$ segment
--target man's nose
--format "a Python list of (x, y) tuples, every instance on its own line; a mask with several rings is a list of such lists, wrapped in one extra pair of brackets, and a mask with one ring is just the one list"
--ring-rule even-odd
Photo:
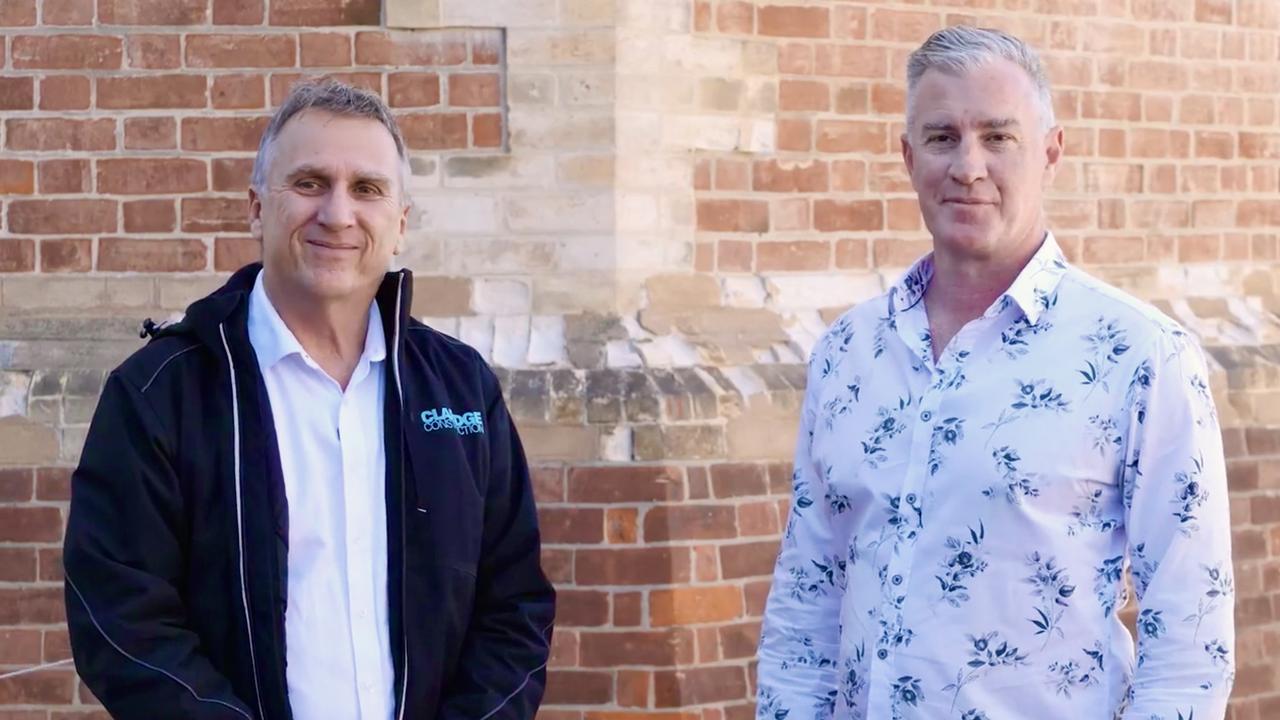
[(340, 229), (350, 227), (355, 224), (354, 203), (342, 186), (332, 188), (325, 196), (318, 213), (317, 220), (323, 226), (330, 229)]
[(949, 174), (954, 181), (962, 185), (971, 185), (986, 176), (986, 161), (979, 142), (967, 140), (959, 144), (953, 157), (949, 170)]

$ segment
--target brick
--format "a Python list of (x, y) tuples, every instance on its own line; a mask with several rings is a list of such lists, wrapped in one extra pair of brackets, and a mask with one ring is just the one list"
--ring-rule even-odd
[(212, 11), (213, 24), (218, 25), (261, 25), (265, 17), (265, 0), (213, 0)]
[(755, 9), (753, 4), (739, 0), (723, 0), (716, 5), (715, 20), (717, 29), (722, 33), (748, 35), (753, 34)]
[(62, 561), (61, 548), (40, 548), (38, 552), (38, 581), (43, 582), (62, 582), (65, 576)]
[(72, 701), (76, 686), (76, 677), (74, 673), (63, 671), (39, 671), (0, 681), (0, 705), (67, 704)]
[(212, 107), (219, 109), (260, 109), (265, 107), (266, 99), (265, 83), (260, 75), (247, 74), (245, 75), (221, 75), (213, 78), (210, 96)]
[(24, 506), (16, 507), (0, 507), (0, 527), (5, 528), (4, 537), (6, 542), (55, 542), (60, 540), (62, 535), (62, 514), (56, 507)]
[(653, 590), (650, 594), (650, 622), (653, 627), (682, 626), (693, 624), (730, 621), (741, 617), (743, 610), (742, 592), (740, 587), (727, 585), (723, 586), (701, 586), (663, 590)]
[(869, 231), (882, 229), (884, 225), (884, 211), (880, 201), (850, 201), (846, 202), (824, 199), (819, 199), (814, 202), (815, 228), (822, 232), (843, 231)]
[(888, 151), (887, 131), (888, 125), (884, 123), (842, 120), (819, 120), (817, 124), (817, 149), (822, 152), (856, 152), (876, 154), (882, 154)]
[(768, 192), (826, 192), (828, 188), (829, 165), (826, 161), (814, 160), (803, 164), (773, 160), (753, 162), (752, 169), (752, 190)]
[(0, 27), (13, 27), (34, 26), (37, 21), (37, 9), (36, 0), (6, 0), (0, 7)]
[(608, 672), (574, 671), (559, 669), (551, 669), (547, 674), (546, 687), (543, 702), (550, 705), (562, 704), (573, 705), (606, 705), (613, 699), (613, 674)]
[(777, 137), (776, 136), (778, 150), (809, 152), (813, 147), (813, 125), (810, 120), (797, 118), (782, 118), (777, 121), (776, 127)]
[(29, 195), (35, 193), (35, 165), (31, 162), (26, 160), (0, 159), (0, 196), (13, 195)]
[(1139, 262), (1144, 258), (1145, 252), (1144, 243), (1142, 237), (1118, 236), (1086, 236), (1084, 240), (1082, 251), (1082, 259), (1085, 264), (1125, 264)]
[(85, 193), (89, 192), (91, 187), (90, 164), (88, 160), (80, 159), (70, 160), (47, 160), (39, 162), (39, 186), (41, 194), (56, 194)]
[(402, 32), (357, 32), (355, 38), (355, 63), (361, 65), (398, 66), (431, 66), (460, 65), (467, 61), (467, 49), (465, 43), (438, 34)]
[(201, 192), (207, 189), (207, 167), (203, 161), (191, 159), (145, 158), (112, 158), (99, 160), (97, 164), (97, 186), (99, 192), (111, 194), (157, 194)]
[(441, 87), (439, 75), (435, 73), (406, 72), (388, 74), (388, 102), (393, 107), (428, 107), (438, 105), (441, 100)]
[(107, 70), (120, 68), (123, 55), (121, 38), (95, 35), (58, 34), (60, 35), (18, 36), (11, 39), (11, 56), (12, 66), (17, 69), (88, 69)]
[(745, 668), (741, 666), (690, 667), (677, 671), (655, 671), (654, 676), (654, 692), (655, 708), (671, 708), (743, 699), (748, 695)]
[(818, 81), (784, 79), (779, 82), (779, 108), (783, 111), (828, 111), (831, 106), (831, 88), (827, 83)]
[(818, 75), (882, 79), (887, 77), (889, 66), (888, 58), (885, 48), (859, 44), (857, 45), (817, 45), (814, 54), (814, 72)]
[(1216, 262), (1222, 258), (1222, 237), (1215, 235), (1184, 235), (1177, 238), (1177, 261), (1182, 262)]
[(208, 0), (98, 0), (98, 22), (105, 25), (149, 25), (162, 26), (185, 25), (199, 25), (208, 23)]
[(205, 78), (200, 75), (174, 74), (170, 75), (153, 75), (133, 77), (106, 77), (98, 79), (97, 106), (104, 109), (196, 108), (204, 108), (207, 104), (207, 87)]
[(40, 108), (44, 110), (82, 110), (90, 107), (90, 82), (88, 78), (83, 76), (60, 75), (43, 78), (40, 84)]
[(502, 115), (495, 113), (478, 113), (471, 116), (471, 145), (475, 147), (502, 147), (503, 140)]
[(175, 149), (177, 145), (177, 123), (174, 117), (127, 117), (124, 121), (124, 149), (150, 150), (165, 149)]
[(760, 272), (785, 271), (811, 271), (828, 269), (830, 262), (831, 244), (824, 241), (773, 241), (760, 243), (756, 246), (757, 265), (756, 269)]
[(631, 503), (682, 500), (684, 495), (681, 471), (676, 467), (631, 465), (627, 466), (581, 467), (571, 469), (568, 478), (568, 502), (573, 503)]
[(126, 55), (129, 67), (137, 69), (177, 69), (182, 62), (181, 38), (177, 35), (131, 33), (126, 37)]
[(77, 199), (73, 200), (16, 200), (9, 203), (8, 215), (9, 231), (22, 234), (62, 235), (67, 234), (91, 234), (116, 231), (117, 205), (115, 201), (99, 199)]
[(1195, 0), (1195, 20), (1200, 23), (1231, 24), (1233, 0)]
[(381, 4), (380, 0), (271, 0), (268, 24), (280, 26), (304, 26), (308, 27), (325, 26), (380, 25)]
[(237, 270), (244, 266), (261, 260), (261, 243), (251, 237), (216, 237), (214, 247), (214, 270), (218, 272), (232, 271)]
[(0, 110), (29, 110), (34, 108), (34, 79), (30, 77), (0, 77)]
[(31, 272), (35, 267), (35, 245), (33, 240), (26, 238), (14, 238), (6, 237), (0, 239), (0, 273), (23, 272)]
[(942, 18), (938, 13), (890, 10), (878, 8), (871, 14), (871, 36), (881, 41), (885, 40), (918, 44), (942, 27)]
[(762, 201), (752, 200), (698, 200), (696, 205), (697, 227), (699, 231), (746, 232), (760, 233), (767, 232), (769, 228), (769, 217), (768, 204)]
[(500, 77), (496, 74), (487, 73), (481, 74), (470, 73), (466, 74), (451, 74), (448, 78), (448, 105), (455, 107), (490, 107), (497, 106), (500, 102)]
[(644, 632), (582, 632), (580, 636), (580, 659), (582, 667), (600, 667), (613, 668), (631, 666), (676, 666), (688, 664), (694, 660), (694, 633), (686, 628), (673, 628), (664, 630)]
[(631, 627), (638, 626), (642, 623), (643, 617), (642, 613), (643, 593), (639, 592), (619, 592), (613, 594), (613, 609), (612, 624), (617, 627)]
[[(6, 468), (0, 470), (0, 502), (23, 502), (31, 500), (33, 496), (33, 472), (27, 468)], [(55, 389), (56, 393), (61, 391), (60, 387)], [(58, 377), (56, 373), (52, 377)]]
[(718, 190), (727, 190), (740, 191), (748, 189), (749, 181), (749, 166), (746, 162), (722, 159), (715, 160), (714, 187)]
[(309, 32), (300, 35), (300, 65), (304, 67), (344, 67), (351, 65), (352, 55), (352, 43), (351, 36), (346, 34), (332, 33)]
[(203, 241), (191, 239), (147, 239), (125, 238), (102, 238), (99, 242), (97, 269), (102, 271), (163, 272), (192, 272), (205, 270), (207, 263), (207, 249)]
[(867, 240), (862, 238), (844, 238), (837, 241), (835, 247), (835, 268), (840, 269), (845, 269), (868, 268), (869, 250), (870, 246)]
[(610, 544), (634, 544), (638, 539), (639, 534), (638, 517), (638, 510), (634, 508), (609, 508), (606, 512), (605, 522), (606, 526), (606, 541)]
[(739, 544), (724, 545), (719, 548), (720, 563), (724, 579), (728, 580), (749, 577), (767, 576), (772, 574), (777, 554), (778, 544), (777, 540), (764, 541)]
[(717, 269), (727, 272), (750, 272), (754, 266), (754, 245), (749, 242), (729, 240), (719, 240), (716, 245), (716, 257)]
[(781, 6), (765, 5), (757, 8), (758, 35), (774, 37), (794, 37), (825, 38), (830, 36), (830, 13), (826, 7)]
[(650, 672), (642, 670), (619, 670), (617, 676), (616, 703), (622, 707), (635, 708), (649, 708), (649, 690), (652, 676)]
[(417, 113), (399, 116), (397, 120), (409, 149), (422, 150), (458, 149), (468, 147), (468, 128), (467, 115), (460, 113)]
[(43, 25), (62, 26), (92, 25), (94, 17), (94, 0), (43, 0), (41, 4), (41, 21)]
[(870, 92), (866, 84), (859, 83), (842, 85), (836, 88), (834, 111), (843, 115), (863, 115), (868, 113)]
[(249, 188), (254, 162), (254, 158), (215, 158), (211, 161), (212, 169), (213, 190), (219, 192), (244, 192)]
[(55, 118), (37, 119), (10, 119), (6, 121), (7, 146), (10, 150), (23, 151), (103, 151), (115, 149), (115, 121), (110, 119), (94, 119), (78, 120)]
[(123, 219), (125, 232), (133, 233), (170, 232), (176, 228), (176, 213), (174, 201), (169, 199), (127, 201), (123, 205)]
[(1270, 133), (1240, 132), (1239, 137), (1239, 150), (1241, 157), (1249, 159), (1262, 159), (1275, 160), (1280, 159), (1280, 133)]
[(733, 498), (768, 494), (768, 484), (765, 466), (752, 463), (722, 463), (710, 466), (709, 471), (712, 490), (716, 498)]
[(779, 50), (779, 71), (784, 74), (807, 75), (812, 73), (814, 68), (814, 50), (813, 45), (805, 43), (784, 43)]
[(553, 544), (596, 544), (604, 541), (604, 511), (597, 508), (544, 507), (539, 509), (539, 525), (544, 543)]
[(89, 272), (92, 268), (92, 242), (88, 239), (45, 239), (41, 241), (40, 251), (41, 259), (41, 271), (50, 273), (67, 272)]
[(184, 118), (181, 129), (182, 145), (184, 150), (205, 152), (218, 151), (256, 151), (269, 119), (266, 115), (259, 117), (214, 117)]
[(736, 514), (732, 506), (687, 505), (683, 506), (663, 506), (651, 508), (644, 516), (644, 535), (646, 542), (657, 542), (704, 539), (724, 539), (737, 537)]
[[(42, 632), (38, 629), (6, 628), (0, 630), (0, 665), (38, 665), (42, 658)], [(28, 549), (13, 549), (13, 552), (29, 553), (32, 564), (32, 578), (34, 578), (34, 552)], [(0, 559), (0, 578), (6, 577), (4, 570), (4, 561)], [(0, 548), (0, 553), (6, 552)]]
[(247, 210), (244, 197), (229, 198), (196, 197), (181, 199), (181, 228), (183, 232), (192, 233), (223, 232), (234, 232), (247, 233), (249, 229)]
[(677, 547), (650, 547), (652, 548), (580, 549), (575, 552), (575, 580), (579, 586), (614, 585), (655, 585), (688, 582), (691, 578), (691, 567), (689, 555), (686, 549)]
[(610, 601), (609, 594), (605, 592), (565, 588), (557, 591), (556, 603), (557, 627), (596, 627), (608, 625), (610, 614)]
[(1142, 94), (1135, 92), (1105, 91), (1086, 91), (1081, 93), (1081, 117), (1087, 119), (1103, 119), (1137, 121), (1141, 119), (1141, 106)]
[(208, 35), (188, 35), (186, 45), (186, 64), (192, 68), (292, 67), (295, 63), (296, 43), (294, 37), (286, 35), (210, 34)]

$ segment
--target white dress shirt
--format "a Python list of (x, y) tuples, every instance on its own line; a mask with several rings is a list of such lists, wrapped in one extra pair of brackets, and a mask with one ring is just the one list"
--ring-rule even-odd
[(288, 508), (288, 576), (285, 621), (288, 696), (295, 720), (330, 720), (337, 718), (388, 720), (394, 713), (394, 678), (388, 622), (384, 430), (385, 337), (375, 304), (370, 307), (365, 347), (345, 392), (306, 352), (277, 313), (265, 291), (260, 272), (250, 298), (248, 329), (270, 400), (279, 448)]
[[(1200, 349), (1172, 320), (1066, 264), (1051, 234), (1013, 284), (983, 315), (964, 326), (934, 362), (923, 296), (934, 269), (928, 256), (885, 295), (855, 307), (834, 324), (813, 351), (796, 457), (793, 501), (767, 606), (759, 659), (758, 719), (1001, 720), (1032, 717), (1042, 720), (1222, 720), (1233, 679), (1233, 588), (1227, 487), (1219, 427)], [(1137, 647), (1116, 613), (1127, 601), (1123, 575), (1132, 571), (1139, 609)]]

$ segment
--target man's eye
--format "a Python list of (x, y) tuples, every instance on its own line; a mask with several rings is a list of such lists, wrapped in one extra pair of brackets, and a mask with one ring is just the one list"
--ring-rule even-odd
[(993, 142), (1002, 143), (1007, 142), (1012, 140), (1012, 136), (1008, 134), (1001, 133), (997, 133), (988, 136), (988, 140)]
[(355, 191), (356, 189), (357, 194), (370, 195), (381, 195), (381, 190), (376, 186), (366, 184), (356, 185)]
[(295, 182), (295, 187), (301, 190), (308, 191), (318, 190), (320, 187), (319, 183), (314, 180), (308, 179), (303, 179)]
[(952, 140), (952, 136), (943, 134), (933, 135), (927, 136), (927, 142), (931, 144), (935, 144), (948, 142)]

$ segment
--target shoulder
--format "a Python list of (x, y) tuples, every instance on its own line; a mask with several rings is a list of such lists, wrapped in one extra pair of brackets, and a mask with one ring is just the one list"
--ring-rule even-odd
[(1123, 326), (1128, 334), (1130, 345), (1135, 348), (1170, 349), (1197, 345), (1195, 338), (1178, 322), (1151, 304), (1138, 298), (1072, 266), (1068, 266), (1059, 291), (1059, 311), (1070, 312), (1083, 322), (1091, 322), (1103, 319), (1116, 322)]
[(202, 344), (196, 338), (186, 335), (168, 335), (154, 340), (133, 353), (112, 372), (116, 376), (139, 392), (145, 394), (165, 385), (167, 380), (179, 372), (206, 361)]
[(426, 364), (439, 376), (457, 378), (462, 377), (473, 378), (478, 377), (487, 392), (498, 387), (497, 378), (479, 351), (464, 342), (435, 329), (415, 319), (410, 318), (405, 337), (405, 343), (415, 351), (408, 355)]

